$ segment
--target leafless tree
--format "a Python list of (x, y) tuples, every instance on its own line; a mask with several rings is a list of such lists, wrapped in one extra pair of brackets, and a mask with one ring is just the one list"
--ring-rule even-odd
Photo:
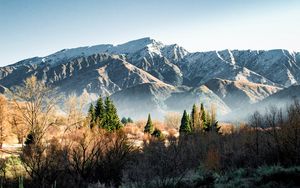
[(46, 86), (44, 82), (40, 81), (39, 82), (35, 76), (31, 76), (25, 80), (22, 86), (19, 86), (13, 89), (12, 95), (13, 97), (13, 103), (20, 121), (28, 127), (30, 133), (34, 136), (35, 142), (39, 142), (42, 138), (49, 126), (53, 125), (55, 121), (52, 114), (58, 101), (58, 95), (54, 93), (54, 89)]

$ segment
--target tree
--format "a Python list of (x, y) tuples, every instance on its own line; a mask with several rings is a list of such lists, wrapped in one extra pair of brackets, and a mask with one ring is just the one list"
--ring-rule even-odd
[(10, 117), (9, 123), (11, 127), (13, 133), (17, 136), (18, 142), (18, 143), (23, 145), (24, 139), (28, 133), (28, 127), (23, 123), (22, 122), (18, 117), (20, 116), (13, 114), (12, 115), (11, 119)]
[(170, 112), (166, 114), (164, 118), (164, 123), (167, 127), (174, 128), (178, 130), (180, 126), (181, 118), (181, 114), (180, 114), (176, 112)]
[(0, 94), (0, 148), (1, 150), (4, 141), (6, 137), (6, 133), (5, 135), (6, 129), (5, 123), (6, 115), (6, 107), (7, 103), (6, 99), (2, 96)]
[(162, 134), (161, 130), (160, 130), (156, 128), (155, 129), (151, 135), (157, 138), (162, 138), (163, 134)]
[(79, 97), (74, 94), (71, 94), (67, 99), (65, 102), (65, 106), (67, 113), (67, 122), (68, 128), (73, 127), (81, 127), (85, 119), (83, 111), (84, 105), (86, 104), (87, 98), (86, 94), (84, 94)]
[(179, 132), (182, 133), (190, 133), (191, 131), (190, 121), (189, 116), (186, 111), (185, 109), (183, 115), (184, 116), (182, 116), (180, 128)]
[(88, 111), (88, 115), (90, 119), (90, 123), (93, 124), (94, 124), (96, 118), (95, 117), (95, 108), (93, 104), (91, 104)]
[(125, 126), (128, 122), (128, 119), (125, 117), (124, 116), (121, 120), (121, 121)]
[(192, 109), (191, 116), (191, 127), (192, 131), (195, 131), (196, 129), (200, 129), (200, 113), (198, 107), (194, 104)]
[(103, 102), (102, 97), (100, 96), (97, 101), (96, 103), (95, 110), (95, 120), (99, 127), (100, 127), (104, 126), (102, 125), (105, 114), (105, 110)]
[(207, 121), (206, 117), (206, 113), (203, 103), (201, 103), (200, 112), (201, 110), (201, 116), (202, 124), (202, 128), (205, 128)]
[(37, 143), (41, 140), (45, 133), (47, 129), (55, 123), (55, 119), (52, 114), (57, 103), (59, 98), (52, 88), (46, 86), (44, 82), (38, 81), (35, 76), (31, 76), (24, 81), (23, 85), (18, 87), (14, 88), (12, 95), (13, 95), (13, 103), (18, 115), (21, 122), (26, 125)]
[(129, 116), (127, 119), (128, 124), (129, 123), (133, 123), (133, 121)]
[(104, 105), (105, 112), (104, 117), (102, 121), (102, 127), (109, 131), (121, 129), (122, 125), (117, 114), (117, 110), (113, 103), (108, 96), (105, 101), (105, 107)]
[(218, 121), (217, 121), (213, 123), (212, 123), (207, 126), (206, 127), (204, 130), (206, 132), (214, 132), (220, 134), (220, 130), (221, 126), (220, 127)]
[(144, 133), (147, 133), (152, 134), (154, 132), (154, 128), (151, 118), (150, 114), (149, 113), (147, 122), (144, 128)]

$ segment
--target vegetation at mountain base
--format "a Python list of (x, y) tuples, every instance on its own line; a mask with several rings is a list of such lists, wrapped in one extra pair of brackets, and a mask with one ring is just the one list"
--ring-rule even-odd
[[(65, 99), (54, 93), (57, 91), (34, 77), (28, 77), (21, 86), (14, 89), (7, 98), (0, 95), (0, 181), (1, 187), (73, 187), (178, 187), (300, 187), (300, 102), (296, 99), (284, 109), (270, 107), (265, 113), (255, 112), (246, 123), (235, 126), (229, 126), (217, 120), (217, 109), (214, 105), (194, 104), (191, 109), (184, 110), (183, 114), (173, 113), (166, 114), (163, 122), (152, 119), (149, 113), (147, 121), (141, 120), (132, 121), (130, 117), (119, 119), (116, 106), (110, 98), (99, 97), (95, 103), (89, 104), (85, 96), (77, 97), (71, 95)], [(64, 114), (59, 110), (58, 103), (64, 103)], [(83, 113), (85, 107), (88, 113)]]

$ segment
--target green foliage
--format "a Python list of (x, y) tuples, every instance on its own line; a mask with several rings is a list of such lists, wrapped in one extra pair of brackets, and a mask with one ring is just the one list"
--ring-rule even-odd
[(162, 138), (163, 136), (162, 132), (160, 132), (162, 131), (156, 128), (155, 129), (151, 135), (158, 138)]
[(206, 111), (205, 111), (203, 103), (201, 103), (201, 119), (202, 121), (204, 126), (205, 126), (207, 122)]
[[(92, 103), (89, 110), (89, 115), (91, 118), (91, 126), (92, 128), (94, 124), (98, 125), (98, 127), (103, 128), (109, 131), (112, 131), (120, 129), (122, 126), (122, 125), (117, 114), (117, 110), (113, 103), (110, 99), (111, 98), (107, 97), (104, 103), (104, 105), (101, 97), (97, 100), (95, 108), (94, 109)], [(127, 124), (127, 119), (126, 122)]]
[(105, 110), (103, 102), (102, 97), (100, 96), (97, 101), (96, 103), (95, 110), (95, 122), (99, 125), (97, 126), (102, 127), (103, 119), (105, 116)]
[(128, 124), (129, 123), (133, 123), (133, 121), (129, 116), (127, 119)]
[(93, 104), (91, 104), (88, 111), (88, 115), (90, 118), (91, 123), (95, 122), (96, 118), (95, 112), (95, 108)]
[(192, 130), (191, 131), (190, 120), (189, 116), (186, 111), (185, 109), (183, 115), (184, 116), (182, 116), (180, 128), (179, 132), (182, 133), (190, 133)]
[(147, 133), (152, 134), (154, 132), (154, 128), (151, 118), (150, 114), (149, 113), (147, 122), (144, 128), (144, 133)]
[(206, 132), (213, 132), (220, 133), (220, 130), (221, 126), (219, 126), (218, 121), (217, 122), (208, 124), (204, 130)]
[(124, 117), (121, 119), (122, 124), (127, 125), (125, 124), (132, 123), (133, 123), (133, 121), (129, 116), (128, 118)]
[(125, 126), (128, 122), (128, 121), (126, 117), (124, 117), (121, 119), (121, 124), (122, 122)]
[(108, 96), (105, 101), (104, 111), (105, 109), (104, 117), (102, 121), (102, 127), (109, 131), (117, 130), (121, 128), (122, 126), (122, 125), (117, 114), (117, 110), (113, 103), (112, 102)]

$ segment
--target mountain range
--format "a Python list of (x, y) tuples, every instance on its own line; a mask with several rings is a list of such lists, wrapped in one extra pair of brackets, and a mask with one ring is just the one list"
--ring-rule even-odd
[(0, 92), (4, 93), (8, 89), (21, 84), (28, 76), (35, 75), (40, 79), (53, 86), (66, 95), (75, 94), (79, 96), (84, 93), (88, 93), (92, 102), (100, 96), (111, 96), (117, 106), (121, 116), (129, 116), (135, 118), (145, 118), (147, 113), (151, 113), (160, 119), (165, 112), (172, 111), (182, 112), (183, 109), (191, 109), (192, 104), (203, 102), (207, 108), (212, 104), (216, 106), (219, 117), (223, 117), (246, 106), (251, 107), (255, 104), (266, 104), (270, 101), (282, 99), (289, 99), (295, 96), (299, 96), (300, 85), (300, 53), (282, 49), (270, 50), (231, 50), (200, 52), (189, 52), (177, 44), (167, 45), (150, 38), (144, 38), (117, 45), (106, 44), (68, 49), (64, 49), (44, 57), (35, 57), (23, 60), (11, 65), (0, 67)]

